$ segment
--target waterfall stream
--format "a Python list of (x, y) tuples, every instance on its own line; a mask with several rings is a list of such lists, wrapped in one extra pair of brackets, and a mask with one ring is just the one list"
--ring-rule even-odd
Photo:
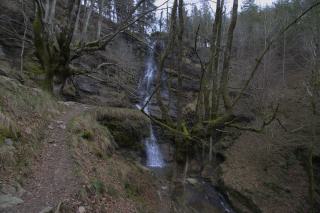
[[(185, 195), (179, 194), (175, 196), (182, 196), (187, 208), (191, 208), (196, 212), (204, 212), (204, 213), (216, 211), (230, 213), (235, 213), (230, 207), (225, 198), (212, 185), (201, 178), (190, 178), (198, 184), (194, 185), (186, 182), (185, 189)], [(146, 154), (146, 166), (153, 168), (162, 168), (155, 170), (159, 176), (164, 177), (162, 172), (166, 172), (170, 171), (170, 165), (165, 166), (165, 162), (158, 144), (157, 137), (151, 124), (149, 128), (150, 133), (148, 138), (144, 139)], [(140, 109), (148, 102), (153, 91), (154, 87), (153, 81), (157, 71), (155, 63), (154, 56), (153, 48), (151, 48), (146, 61), (146, 67), (142, 78), (139, 83), (138, 91), (142, 101), (135, 106)], [(168, 189), (168, 183), (163, 185), (159, 191), (158, 190), (159, 195), (163, 194), (165, 195), (169, 193), (163, 189)], [(144, 107), (144, 112), (149, 115), (151, 113), (149, 104)], [(166, 96), (166, 88), (162, 92)], [(164, 166), (168, 171), (163, 170)], [(180, 207), (181, 209), (186, 208), (184, 207)]]
[[(150, 97), (152, 92), (152, 85), (156, 71), (156, 67), (154, 59), (154, 53), (153, 48), (151, 48), (146, 62), (146, 68), (144, 72), (144, 75), (140, 82), (139, 86), (139, 90), (140, 96), (141, 96), (143, 101), (140, 103), (136, 106), (140, 109), (146, 104)], [(145, 143), (147, 159), (146, 165), (150, 167), (164, 167), (164, 162), (162, 154), (158, 144), (157, 141), (152, 125), (150, 125), (150, 133), (149, 137), (145, 139)], [(149, 109), (149, 105), (147, 105), (144, 109), (145, 113), (150, 114)]]

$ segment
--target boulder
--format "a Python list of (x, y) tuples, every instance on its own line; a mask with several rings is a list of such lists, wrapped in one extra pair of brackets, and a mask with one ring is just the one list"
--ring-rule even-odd
[(145, 116), (139, 111), (134, 109), (120, 108), (114, 108), (108, 107), (110, 108), (101, 108), (96, 111), (97, 119), (99, 123), (108, 127), (115, 140), (120, 147), (124, 148), (128, 148), (138, 150), (142, 149), (143, 147), (142, 139), (148, 137), (150, 133), (150, 129), (149, 127), (150, 123), (149, 119)]
[(23, 203), (23, 200), (18, 197), (13, 196), (9, 194), (4, 194), (6, 195), (0, 195), (0, 210), (3, 209), (7, 208), (12, 207), (21, 203)]

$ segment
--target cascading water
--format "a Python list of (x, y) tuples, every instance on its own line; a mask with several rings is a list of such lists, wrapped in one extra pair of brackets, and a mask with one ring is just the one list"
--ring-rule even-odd
[[(150, 98), (152, 91), (152, 85), (156, 72), (156, 68), (154, 59), (154, 55), (153, 48), (151, 48), (146, 62), (146, 68), (144, 74), (144, 76), (140, 82), (139, 87), (139, 91), (140, 95), (143, 99), (143, 101), (139, 104), (136, 106), (140, 109), (147, 103)], [(147, 159), (147, 166), (152, 167), (162, 167), (164, 166), (164, 162), (163, 157), (158, 144), (154, 132), (152, 125), (150, 125), (150, 135), (149, 137), (145, 139), (145, 143)], [(147, 105), (144, 109), (145, 113), (149, 114), (149, 106)]]

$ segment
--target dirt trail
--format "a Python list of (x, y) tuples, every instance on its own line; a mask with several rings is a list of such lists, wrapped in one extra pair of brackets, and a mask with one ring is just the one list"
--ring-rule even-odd
[(73, 169), (74, 169), (72, 158), (68, 146), (68, 141), (69, 135), (66, 129), (66, 126), (73, 117), (86, 110), (88, 107), (79, 104), (71, 103), (65, 103), (69, 106), (65, 113), (63, 113), (56, 120), (52, 121), (45, 131), (44, 144), (38, 161), (32, 167), (32, 175), (27, 180), (24, 188), (28, 192), (21, 198), (25, 201), (7, 212), (28, 213), (37, 213), (47, 207), (54, 207), (60, 202), (69, 199), (79, 189), (77, 177), (75, 177)]

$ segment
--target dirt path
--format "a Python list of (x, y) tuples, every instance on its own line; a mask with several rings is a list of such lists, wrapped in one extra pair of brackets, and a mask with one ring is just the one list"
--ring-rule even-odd
[(9, 210), (9, 212), (25, 213), (37, 213), (47, 207), (54, 207), (60, 202), (69, 199), (79, 189), (78, 185), (78, 181), (73, 172), (74, 167), (71, 155), (68, 146), (68, 141), (69, 135), (66, 129), (66, 126), (73, 117), (87, 109), (84, 105), (69, 103), (67, 103), (69, 109), (58, 118), (50, 123), (47, 130), (45, 130), (44, 146), (38, 161), (32, 168), (32, 176), (29, 177), (25, 185), (25, 189), (27, 192), (22, 198), (24, 202), (13, 209)]

